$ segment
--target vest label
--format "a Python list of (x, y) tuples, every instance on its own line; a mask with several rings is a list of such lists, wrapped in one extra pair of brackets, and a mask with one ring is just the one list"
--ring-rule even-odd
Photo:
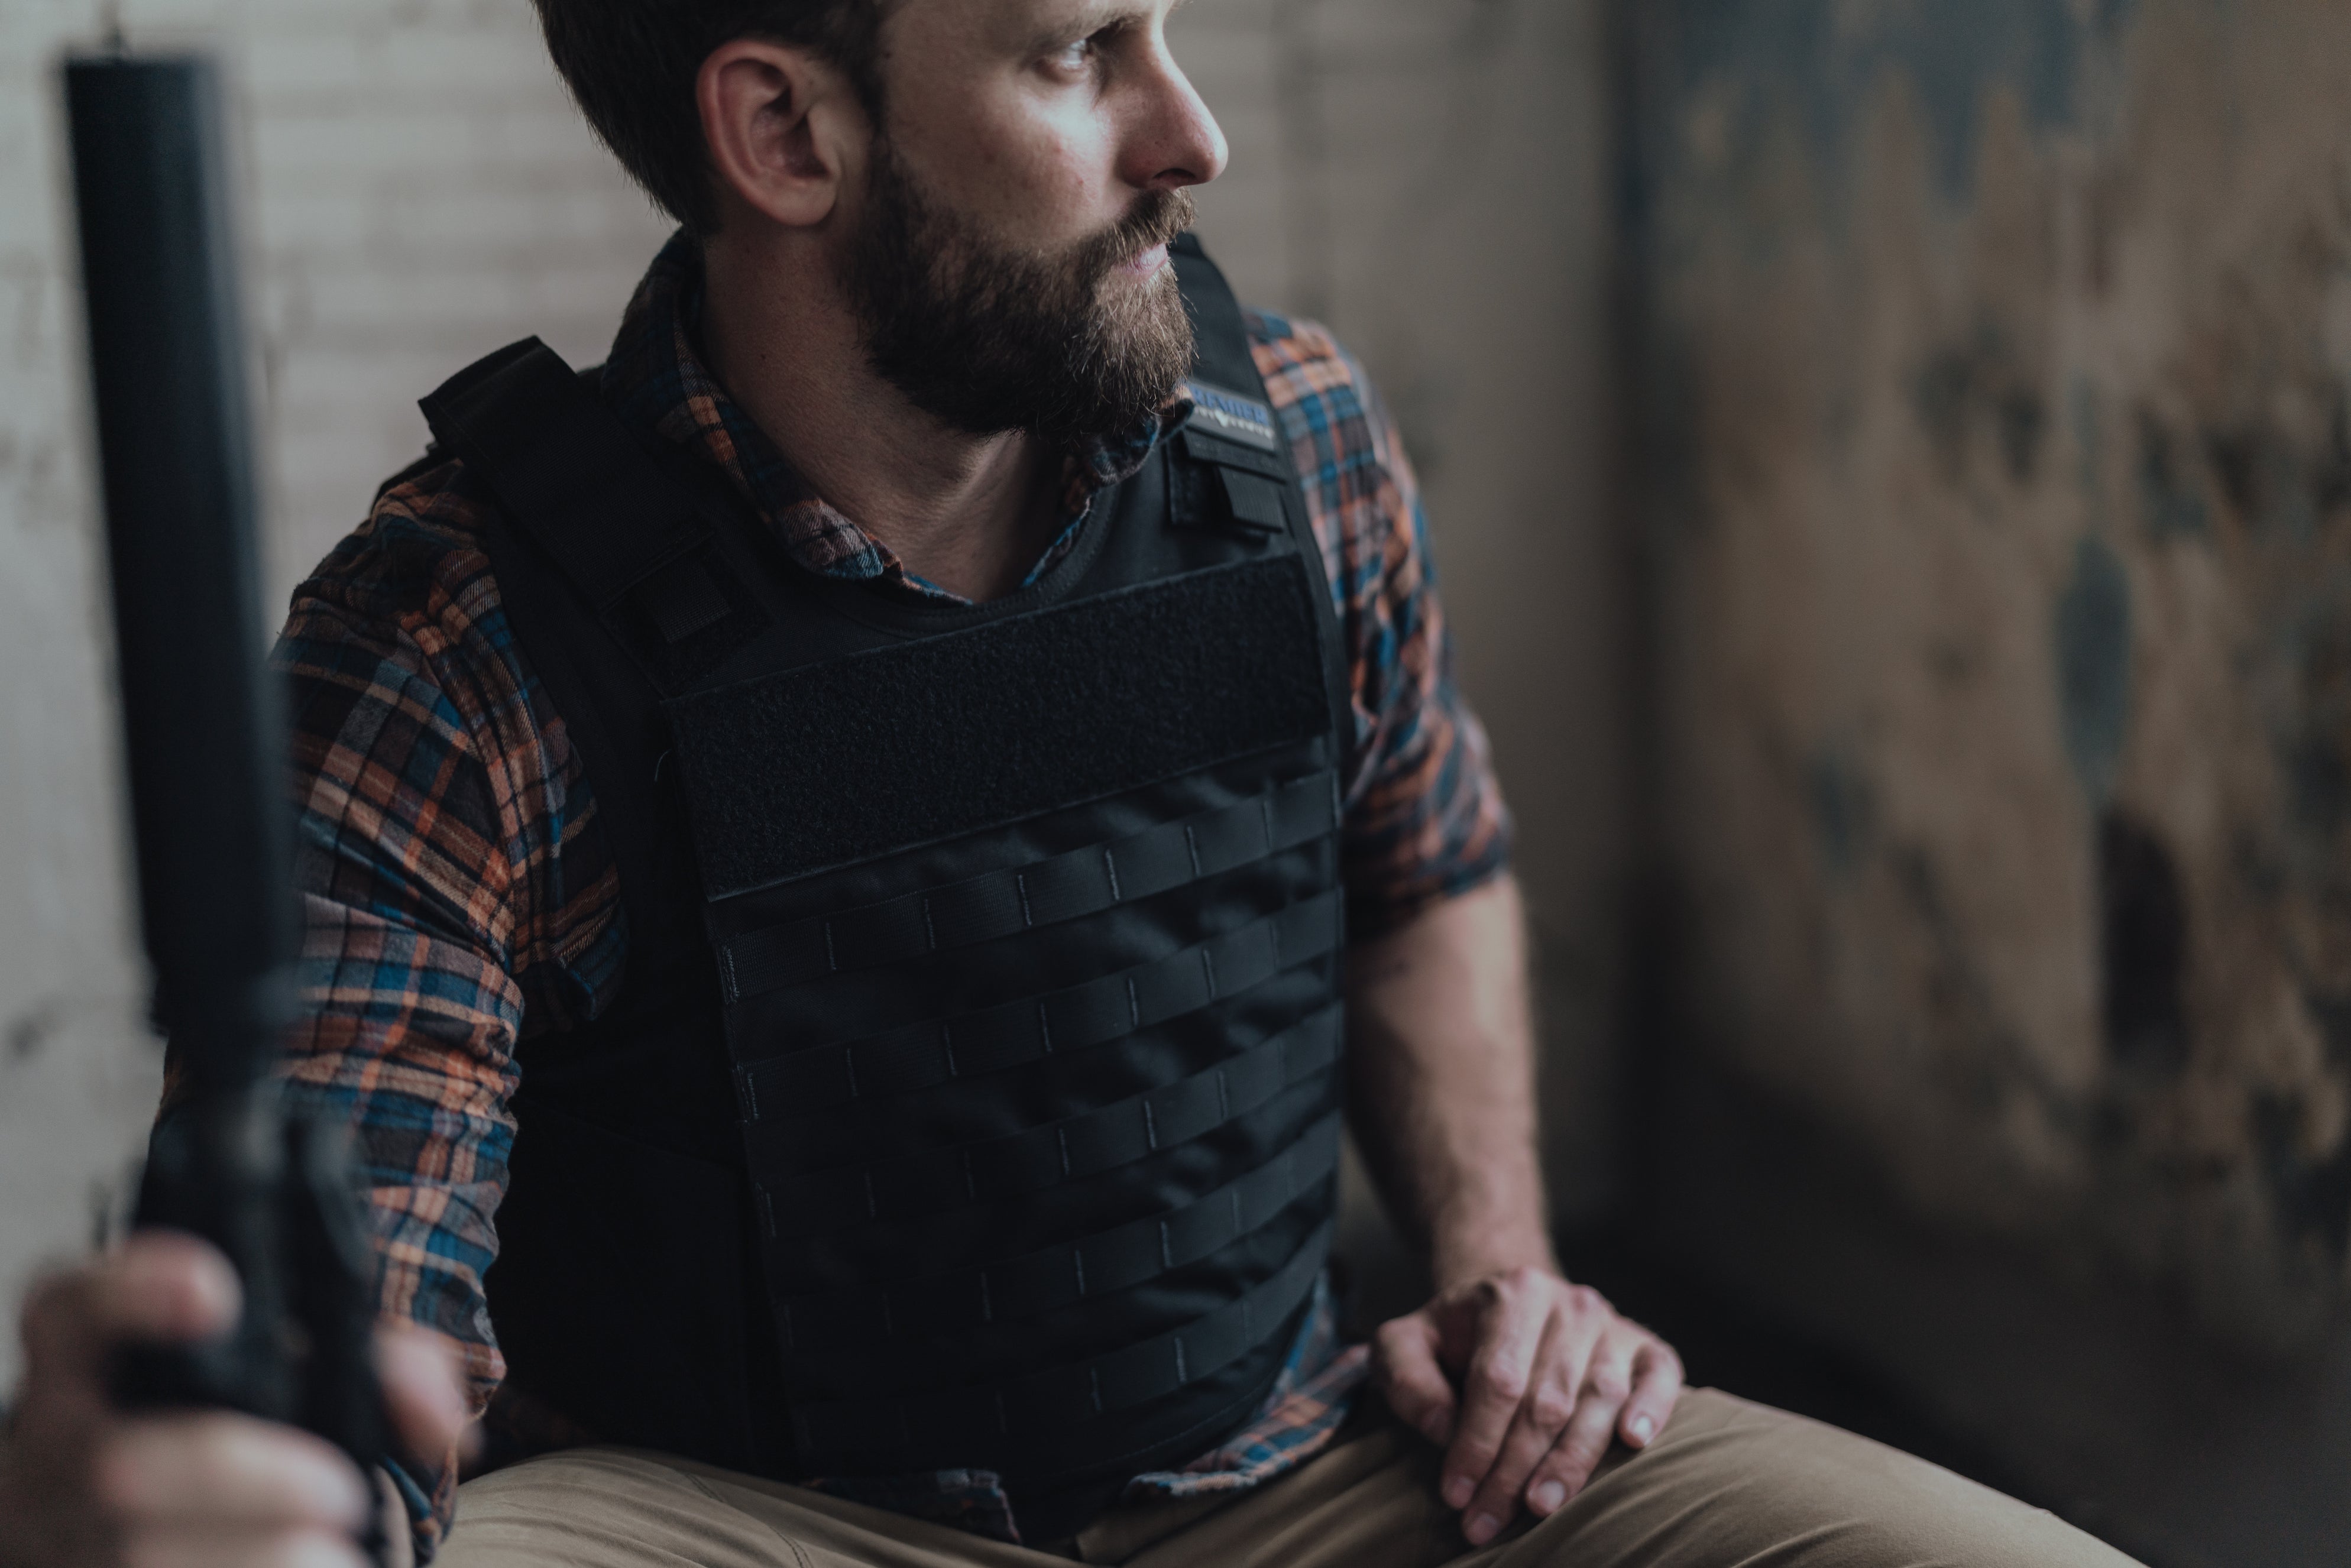
[(1188, 425), (1279, 455), (1282, 447), (1272, 413), (1263, 402), (1196, 381), (1186, 382), (1186, 392), (1195, 404)]

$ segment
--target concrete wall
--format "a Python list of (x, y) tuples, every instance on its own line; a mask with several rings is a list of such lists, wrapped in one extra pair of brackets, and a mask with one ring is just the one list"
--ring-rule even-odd
[[(1399, 409), (1426, 478), (1469, 690), (1488, 714), (1521, 818), (1552, 1006), (1550, 1090), (1562, 1111), (1559, 1167), (1572, 1207), (1599, 1197), (1609, 909), (1616, 852), (1614, 566), (1600, 515), (1602, 109), (1591, 0), (1196, 0), (1175, 26), (1177, 47), (1232, 137), (1234, 169), (1204, 202), (1204, 228), (1250, 298), (1328, 319), (1364, 353)], [(534, 331), (581, 363), (600, 356), (631, 285), (664, 231), (579, 124), (544, 60), (522, 0), (123, 0), (118, 10), (136, 43), (205, 42), (235, 68), (265, 408), (273, 601), (363, 513), (374, 482), (422, 445), (413, 398), (480, 351)], [(100, 0), (17, 0), (0, 7), (0, 1304), (12, 1303), (36, 1260), (73, 1252), (118, 1196), (157, 1090), (157, 1052), (137, 1026), (141, 985), (131, 936), (60, 120), (49, 73), (58, 49), (99, 37)], [(0, 1335), (0, 1389), (14, 1380), (14, 1334)]]
[(2227, 1338), (2268, 1348), (2312, 1343), (2351, 1284), (2351, 10), (2322, 0), (1677, 1), (1638, 8), (1649, 350), (1660, 830), (1689, 916), (1679, 997), (1716, 1058), (1844, 1135), (1913, 1210), (2035, 1246), (2073, 1271), (2163, 1282)]

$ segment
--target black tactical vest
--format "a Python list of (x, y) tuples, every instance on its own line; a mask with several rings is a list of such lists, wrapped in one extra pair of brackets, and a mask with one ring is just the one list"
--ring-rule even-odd
[(1071, 552), (1028, 590), (984, 606), (910, 604), (800, 570), (708, 465), (632, 435), (591, 388), (534, 339), (481, 361), (424, 402), (434, 429), (498, 503), (489, 551), (513, 627), (582, 762), (615, 856), (629, 932), (622, 995), (593, 1025), (526, 1045), (490, 1312), (517, 1389), (593, 1436), (790, 1479), (975, 1468), (1001, 1474), (1033, 1534), (1072, 1524), (1125, 1478), (1212, 1448), (1260, 1404), (1312, 1297), (1331, 1238), (1339, 1128), (1339, 777), (1347, 689), (1332, 602), (1292, 468), (1225, 282), (1188, 238), (1175, 260), (1197, 329), (1196, 413), (1137, 476), (1102, 497)]

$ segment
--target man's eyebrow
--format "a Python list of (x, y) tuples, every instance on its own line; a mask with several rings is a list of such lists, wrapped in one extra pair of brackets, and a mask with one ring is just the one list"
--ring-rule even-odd
[(1032, 31), (1029, 47), (1041, 51), (1073, 38), (1087, 37), (1122, 25), (1138, 22), (1148, 16), (1154, 7), (1149, 0), (1092, 0), (1088, 4), (1074, 7), (1054, 19), (1040, 23)]

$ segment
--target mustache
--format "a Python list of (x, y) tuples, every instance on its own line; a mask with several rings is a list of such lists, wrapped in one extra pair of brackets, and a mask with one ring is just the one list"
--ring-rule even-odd
[(1171, 242), (1192, 227), (1196, 218), (1196, 206), (1188, 190), (1177, 189), (1146, 192), (1125, 216), (1103, 233), (1081, 244), (1074, 272), (1089, 285), (1099, 284), (1114, 267), (1146, 250)]

